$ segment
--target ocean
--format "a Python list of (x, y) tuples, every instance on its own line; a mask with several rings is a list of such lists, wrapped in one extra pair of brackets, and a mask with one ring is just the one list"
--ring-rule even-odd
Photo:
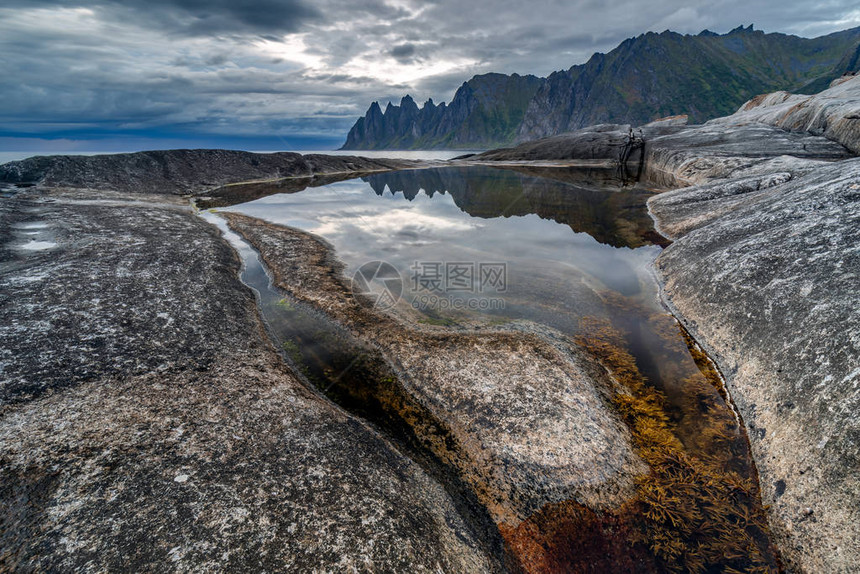
[[(384, 150), (380, 151), (358, 150), (343, 151), (339, 150), (294, 150), (298, 153), (305, 154), (350, 155), (358, 155), (366, 157), (377, 158), (422, 159), (431, 160), (444, 160), (470, 153), (470, 150)], [(63, 151), (55, 152), (47, 151), (43, 152), (35, 151), (0, 151), (0, 164), (23, 159), (39, 155), (96, 155), (126, 153), (132, 153), (126, 150), (118, 150), (114, 151)], [(265, 151), (249, 150), (258, 153), (275, 153), (272, 151)], [(295, 151), (293, 150), (280, 150), (284, 151)]]

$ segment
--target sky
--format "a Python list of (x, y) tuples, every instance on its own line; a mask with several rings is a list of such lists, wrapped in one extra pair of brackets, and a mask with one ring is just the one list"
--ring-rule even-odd
[(812, 37), (860, 25), (860, 12), (856, 0), (783, 0), (777, 8), (772, 0), (527, 0), (256, 0), (0, 0), (0, 150), (53, 151), (134, 150), (179, 147), (221, 147), (258, 150), (299, 149), (334, 149), (342, 143), (349, 128), (374, 100), (397, 103), (406, 92), (418, 100), (449, 101), (457, 87), (476, 73), (496, 72), (544, 75), (586, 61), (593, 52), (607, 52), (625, 39), (649, 31), (671, 30), (695, 34), (706, 28), (719, 33), (754, 22), (756, 29)]

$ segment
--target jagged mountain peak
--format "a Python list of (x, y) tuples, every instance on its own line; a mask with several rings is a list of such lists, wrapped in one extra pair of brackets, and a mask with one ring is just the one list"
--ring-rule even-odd
[(443, 103), (436, 105), (431, 98), (420, 109), (410, 95), (403, 96), (399, 107), (389, 103), (381, 119), (371, 110), (353, 126), (342, 149), (470, 148), (490, 147), (513, 140), (529, 102), (544, 80), (532, 75), (488, 73), (476, 76), (462, 84), (449, 104)]
[(401, 99), (400, 106), (401, 112), (411, 115), (415, 115), (419, 112), (419, 108), (416, 103), (411, 96), (408, 94)]
[(730, 31), (727, 35), (746, 33), (754, 32), (754, 25), (750, 24), (747, 28), (741, 25), (734, 29)]

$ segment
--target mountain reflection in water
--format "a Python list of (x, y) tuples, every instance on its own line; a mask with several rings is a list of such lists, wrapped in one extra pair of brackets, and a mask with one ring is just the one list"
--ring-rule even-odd
[(651, 243), (666, 245), (666, 240), (654, 232), (651, 219), (645, 207), (646, 201), (653, 193), (647, 190), (625, 187), (613, 169), (545, 168), (528, 170), (541, 173), (544, 177), (487, 167), (452, 168), (414, 170), (380, 173), (363, 178), (379, 196), (387, 189), (393, 194), (403, 193), (404, 198), (411, 201), (422, 191), (431, 197), (436, 193), (449, 194), (457, 206), (473, 217), (487, 218), (521, 216), (532, 214), (570, 226), (573, 231), (587, 233), (599, 242), (618, 247), (637, 247)]

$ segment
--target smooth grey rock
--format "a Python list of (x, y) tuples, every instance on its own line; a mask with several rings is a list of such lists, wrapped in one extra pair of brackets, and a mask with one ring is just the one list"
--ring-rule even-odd
[(669, 116), (652, 121), (643, 125), (644, 128), (662, 127), (673, 126), (686, 126), (689, 122), (689, 115), (680, 115)]
[(736, 177), (661, 194), (648, 201), (661, 230), (676, 241), (657, 258), (658, 271), (665, 281), (665, 300), (721, 367), (733, 398), (749, 430), (752, 451), (760, 473), (763, 501), (771, 506), (769, 518), (778, 543), (790, 569), (807, 572), (851, 572), (860, 560), (860, 328), (860, 159), (828, 163), (780, 157), (734, 173)]
[(779, 128), (762, 124), (725, 125), (713, 123), (703, 125), (678, 128), (668, 133), (662, 133), (643, 127), (645, 138), (645, 157), (642, 178), (648, 184), (669, 188), (703, 183), (713, 179), (730, 177), (740, 170), (748, 169), (779, 156), (791, 156), (800, 160), (825, 160), (832, 161), (850, 158), (854, 155), (840, 144), (811, 134), (788, 132)]
[(758, 96), (745, 103), (735, 114), (709, 122), (709, 124), (724, 126), (744, 125), (751, 123), (761, 123), (776, 126), (790, 131), (810, 133), (823, 136), (839, 143), (856, 153), (860, 153), (860, 75), (847, 75), (833, 81), (830, 88), (812, 96), (792, 94), (783, 91)]
[[(184, 572), (341, 571), (480, 572), (498, 569), (440, 484), (368, 426), (305, 388), (268, 344), (252, 292), (238, 281), (239, 261), (229, 245), (178, 198), (109, 193), (28, 191), (0, 201), (0, 550), (0, 571), (36, 572), (171, 571)], [(22, 250), (36, 232), (47, 247)]]

